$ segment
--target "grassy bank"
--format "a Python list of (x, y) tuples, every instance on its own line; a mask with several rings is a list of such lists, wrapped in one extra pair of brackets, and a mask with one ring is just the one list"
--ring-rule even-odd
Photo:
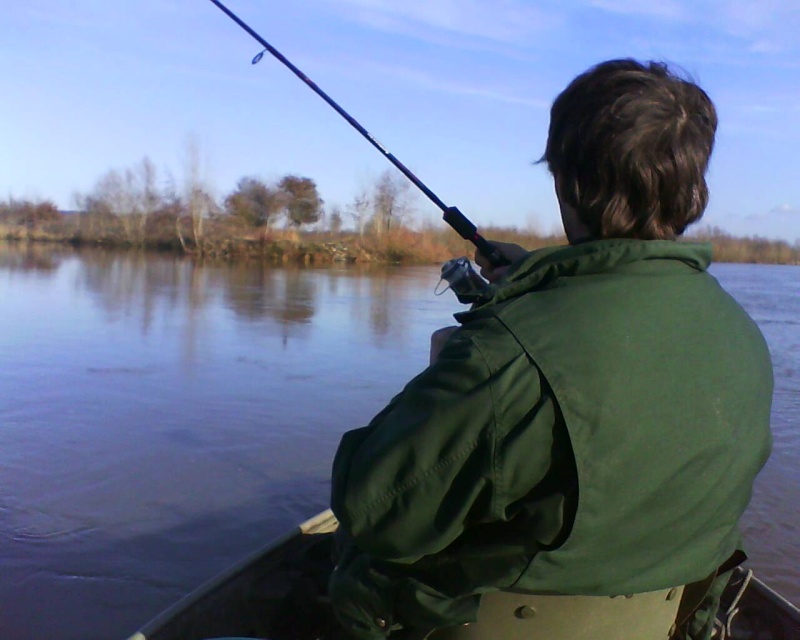
[[(0, 239), (13, 242), (64, 243), (76, 246), (99, 246), (109, 248), (175, 252), (205, 259), (226, 260), (256, 260), (279, 264), (328, 264), (336, 262), (361, 263), (439, 264), (458, 255), (474, 255), (474, 248), (443, 223), (416, 230), (400, 228), (378, 235), (370, 233), (260, 229), (244, 228), (224, 218), (204, 220), (200, 226), (189, 218), (152, 216), (139, 225), (109, 217), (70, 214), (33, 225), (0, 223)], [(735, 237), (714, 228), (691, 233), (687, 240), (709, 242), (713, 245), (715, 262), (800, 264), (800, 245), (754, 237)], [(565, 243), (563, 235), (544, 235), (516, 229), (487, 227), (480, 231), (489, 239), (515, 243), (529, 249)]]

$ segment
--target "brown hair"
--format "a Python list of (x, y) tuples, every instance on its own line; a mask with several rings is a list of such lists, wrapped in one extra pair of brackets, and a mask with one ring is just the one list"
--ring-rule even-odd
[(716, 109), (707, 94), (694, 83), (672, 73), (665, 64), (653, 62), (643, 64), (628, 58), (601, 63), (575, 78), (553, 103), (547, 144), (543, 158), (556, 180), (560, 199), (576, 209), (579, 217), (595, 238), (624, 237), (646, 239), (673, 239), (701, 217), (709, 199), (705, 176), (713, 147), (717, 121)]

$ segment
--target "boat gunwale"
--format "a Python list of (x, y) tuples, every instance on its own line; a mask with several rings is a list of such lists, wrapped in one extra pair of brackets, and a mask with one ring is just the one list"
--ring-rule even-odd
[(273, 539), (259, 548), (245, 556), (231, 567), (222, 571), (192, 590), (141, 627), (138, 631), (128, 638), (128, 640), (147, 640), (151, 634), (176, 617), (188, 610), (197, 603), (235, 578), (244, 573), (257, 561), (284, 546), (290, 541), (305, 535), (314, 535), (327, 533), (333, 531), (338, 523), (331, 510), (327, 509), (321, 512)]

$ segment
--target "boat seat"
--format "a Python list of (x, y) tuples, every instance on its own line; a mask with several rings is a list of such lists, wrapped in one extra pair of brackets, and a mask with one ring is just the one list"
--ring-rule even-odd
[(536, 595), (507, 591), (494, 592), (483, 595), (477, 622), (433, 631), (427, 640), (667, 640), (674, 632), (674, 626), (684, 586), (626, 596), (592, 596)]
[[(668, 640), (674, 632), (674, 625), (684, 590), (682, 586), (658, 591), (613, 597), (603, 596), (536, 595), (510, 591), (491, 592), (484, 595), (479, 609), (477, 622), (418, 634), (405, 630), (398, 632), (398, 638), (434, 640)], [(208, 640), (254, 640), (240, 637), (222, 637)]]

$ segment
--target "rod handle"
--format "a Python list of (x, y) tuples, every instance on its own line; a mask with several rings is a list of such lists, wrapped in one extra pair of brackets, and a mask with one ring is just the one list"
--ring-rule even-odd
[(493, 267), (508, 266), (510, 262), (501, 252), (478, 233), (477, 228), (457, 207), (446, 207), (443, 212), (443, 219), (463, 238), (469, 241), (475, 245), (479, 253), (486, 257)]

